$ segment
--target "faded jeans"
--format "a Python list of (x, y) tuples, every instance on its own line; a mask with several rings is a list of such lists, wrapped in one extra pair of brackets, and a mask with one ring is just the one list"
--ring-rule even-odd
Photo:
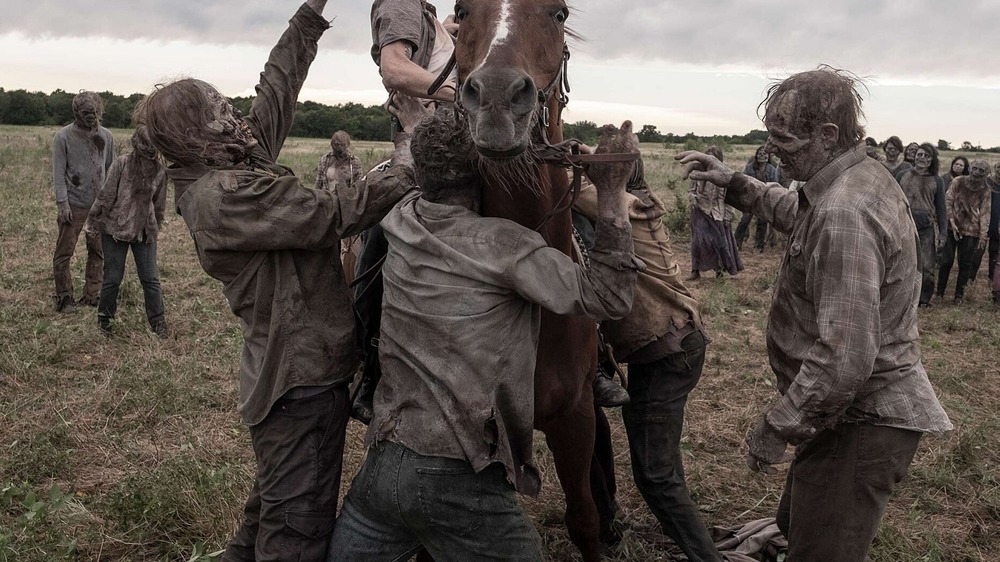
[(255, 481), (244, 509), (244, 520), (221, 558), (221, 562), (293, 562), (322, 560), (328, 546), (335, 520), (341, 479), (342, 460), (349, 409), (349, 393), (346, 386), (334, 386), (315, 395), (297, 399), (282, 398), (277, 401), (263, 421), (249, 428), (257, 464)]
[(164, 320), (164, 308), (161, 287), (157, 267), (157, 243), (155, 239), (148, 243), (139, 241), (123, 242), (115, 240), (112, 236), (105, 233), (101, 235), (104, 258), (104, 273), (98, 308), (98, 321), (107, 322), (115, 317), (120, 286), (123, 279), (128, 250), (131, 248), (137, 272), (143, 291), (146, 316), (150, 325), (154, 327)]
[(327, 562), (382, 561), (406, 561), (423, 548), (438, 562), (541, 560), (541, 542), (536, 530), (516, 500), (513, 487), (507, 480), (503, 466), (496, 462), (476, 474), (467, 461), (421, 455), (397, 443), (382, 441), (372, 446), (345, 499), (329, 548)]
[(684, 351), (671, 354), (653, 362), (641, 364), (629, 364), (629, 392), (631, 400), (622, 410), (629, 443), (633, 474), (636, 485), (648, 506), (660, 523), (664, 533), (678, 545), (691, 561), (722, 561), (721, 557), (686, 486), (680, 444), (686, 400), (700, 379), (705, 359), (705, 339), (701, 332), (694, 332), (681, 341)]
[(776, 517), (778, 526), (789, 541), (788, 562), (864, 562), (894, 486), (903, 479), (914, 456), (921, 434), (914, 431), (867, 424), (842, 424), (823, 431), (797, 448), (796, 457), (789, 470)]
[[(66, 296), (73, 296), (73, 282), (70, 270), (70, 261), (74, 253), (79, 236), (85, 225), (90, 210), (85, 208), (71, 207), (72, 217), (70, 224), (58, 223), (58, 234), (53, 261), (53, 274), (57, 299)], [(102, 281), (103, 253), (101, 243), (101, 234), (95, 233), (85, 233), (87, 256), (85, 275), (85, 281), (82, 297), (83, 301), (96, 301), (100, 290)]]

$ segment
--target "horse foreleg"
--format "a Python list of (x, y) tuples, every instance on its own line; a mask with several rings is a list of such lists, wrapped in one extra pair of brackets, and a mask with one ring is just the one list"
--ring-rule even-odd
[(582, 399), (574, 410), (548, 422), (542, 430), (545, 434), (548, 447), (552, 452), (558, 477), (565, 495), (566, 505), (565, 521), (571, 539), (580, 551), (585, 562), (599, 561), (602, 549), (599, 538), (599, 516), (590, 488), (591, 463), (594, 449), (595, 429), (595, 416), (591, 397)]

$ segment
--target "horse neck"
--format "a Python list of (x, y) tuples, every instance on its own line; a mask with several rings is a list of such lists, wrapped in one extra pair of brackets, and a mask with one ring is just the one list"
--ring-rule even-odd
[[(572, 248), (572, 224), (571, 213), (568, 209), (545, 218), (565, 194), (568, 199), (571, 195), (567, 194), (570, 182), (564, 169), (546, 164), (539, 164), (534, 171), (536, 185), (523, 185), (508, 186), (510, 190), (497, 187), (498, 181), (489, 177), (484, 177), (481, 199), (481, 211), (484, 216), (498, 217), (512, 220), (531, 229), (535, 229), (542, 225), (539, 231), (548, 244), (571, 256)], [(549, 105), (551, 120), (546, 132), (550, 143), (558, 143), (563, 141), (562, 125), (558, 118), (558, 102), (554, 99), (549, 99)]]

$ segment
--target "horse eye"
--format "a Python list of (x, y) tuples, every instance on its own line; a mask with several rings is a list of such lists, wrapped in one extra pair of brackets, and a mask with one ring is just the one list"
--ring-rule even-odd
[(460, 23), (467, 17), (468, 13), (466, 9), (458, 5), (456, 5), (454, 9), (455, 18), (454, 19), (456, 23)]
[(562, 24), (567, 20), (569, 16), (569, 9), (564, 7), (560, 10), (553, 16), (557, 23)]

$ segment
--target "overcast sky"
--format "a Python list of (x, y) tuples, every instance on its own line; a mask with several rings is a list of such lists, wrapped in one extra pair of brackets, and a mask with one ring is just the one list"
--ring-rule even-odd
[[(948, 140), (956, 146), (967, 140), (985, 146), (1000, 146), (1000, 65), (991, 64), (996, 48), (995, 22), (1000, 21), (1000, 1), (958, 0), (947, 5), (929, 0), (829, 0), (822, 2), (759, 0), (684, 2), (673, 0), (576, 0), (569, 24), (586, 39), (572, 44), (571, 70), (572, 94), (566, 121), (590, 120), (601, 123), (631, 118), (637, 125), (654, 124), (663, 132), (737, 135), (762, 126), (755, 111), (770, 80), (826, 62), (869, 78), (865, 105), (869, 133), (881, 141), (895, 133), (906, 142)], [(211, 81), (228, 95), (249, 94), (269, 49), (298, 4), (271, 0), (103, 0), (84, 12), (85, 3), (45, 0), (5, 0), (0, 29), (0, 87), (47, 91), (108, 90), (122, 94), (147, 91), (158, 81), (186, 74)], [(369, 3), (363, 0), (330, 0), (326, 15), (337, 18), (324, 38), (302, 97), (325, 103), (380, 103), (385, 95), (370, 55)], [(451, 2), (437, 2), (441, 16), (451, 11)]]

